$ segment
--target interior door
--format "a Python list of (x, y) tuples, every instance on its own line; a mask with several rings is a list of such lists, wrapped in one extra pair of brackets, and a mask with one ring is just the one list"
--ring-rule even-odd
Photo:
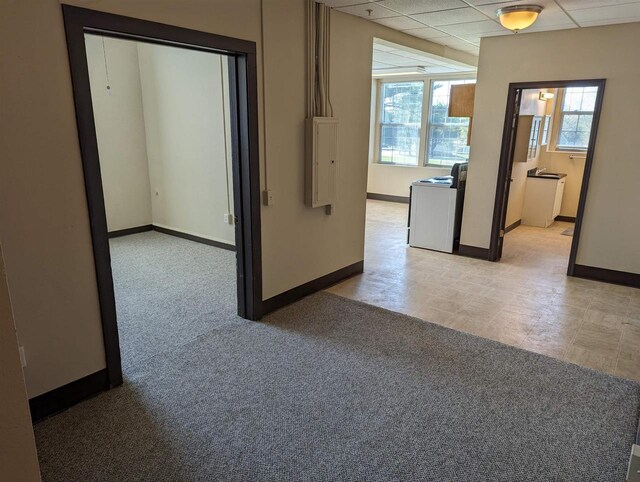
[(522, 89), (516, 89), (513, 101), (513, 112), (509, 137), (508, 151), (509, 153), (505, 177), (500, 181), (504, 183), (504, 186), (500, 209), (500, 221), (497, 245), (497, 257), (496, 261), (500, 259), (502, 255), (503, 245), (504, 240), (507, 209), (511, 182), (513, 181), (512, 176), (513, 162), (516, 140), (521, 99)]

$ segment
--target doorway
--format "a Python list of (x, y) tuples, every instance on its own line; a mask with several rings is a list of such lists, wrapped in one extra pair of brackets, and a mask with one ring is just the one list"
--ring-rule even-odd
[[(574, 222), (573, 230), (569, 225), (557, 235), (570, 235), (571, 239), (566, 272), (570, 277), (574, 275), (578, 247), (605, 85), (605, 79), (511, 83), (509, 87), (492, 227), (489, 260), (498, 262), (502, 257), (506, 233), (522, 224), (546, 228), (556, 220)], [(581, 180), (577, 180), (575, 216), (562, 216), (561, 212), (565, 185), (569, 179), (566, 173), (539, 164), (541, 149), (584, 163)], [(543, 110), (536, 112), (537, 104), (541, 104)], [(514, 193), (522, 189), (521, 196)]]
[(63, 5), (63, 10), (85, 182), (97, 278), (109, 387), (122, 384), (122, 369), (105, 201), (85, 42), (85, 34), (134, 41), (148, 45), (178, 47), (189, 50), (222, 55), (227, 61), (229, 96), (230, 163), (233, 198), (234, 231), (236, 252), (237, 312), (240, 317), (256, 320), (260, 318), (262, 301), (258, 141), (256, 43), (167, 25)]

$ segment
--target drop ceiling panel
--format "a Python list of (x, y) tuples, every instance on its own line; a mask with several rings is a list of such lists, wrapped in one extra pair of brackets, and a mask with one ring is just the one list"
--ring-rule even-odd
[[(476, 67), (435, 55), (426, 53), (382, 40), (376, 39), (373, 46), (373, 69), (385, 69), (403, 67), (424, 67), (427, 73), (431, 74), (440, 73), (467, 72), (475, 70)], [(474, 45), (468, 44), (464, 46), (468, 49), (474, 49)]]
[(449, 37), (442, 39), (440, 43), (446, 46), (454, 48), (466, 48), (477, 47), (477, 44), (475, 45), (467, 41), (453, 37)]
[(415, 14), (429, 12), (468, 7), (462, 0), (383, 0), (378, 2), (379, 4), (397, 11), (403, 14)]
[(468, 35), (501, 32), (502, 34), (509, 33), (498, 23), (488, 19), (480, 21), (443, 26), (439, 28), (449, 34), (461, 36), (462, 35)]
[(613, 6), (627, 4), (639, 3), (640, 0), (557, 0), (560, 5), (564, 8), (568, 10), (602, 7)]
[(411, 66), (420, 65), (416, 59), (409, 58), (402, 56), (386, 52), (378, 52), (380, 53), (374, 51), (374, 60), (377, 62), (381, 62), (389, 64), (396, 66)]
[(439, 26), (486, 20), (487, 17), (475, 9), (468, 7), (464, 8), (427, 13), (412, 15), (415, 19), (430, 26)]
[(404, 30), (404, 32), (410, 35), (420, 38), (429, 40), (434, 39), (440, 38), (449, 36), (445, 33), (443, 31), (428, 27), (424, 27), (418, 29)]
[[(398, 16), (398, 13), (374, 3), (365, 3), (363, 4), (337, 8), (339, 11), (350, 14), (363, 17), (369, 20)], [(370, 13), (366, 10), (371, 10), (371, 15)]]
[(630, 4), (618, 5), (611, 6), (571, 10), (571, 15), (580, 25), (583, 22), (603, 22), (599, 24), (606, 24), (607, 21), (620, 20), (633, 21), (634, 18), (640, 17), (640, 3), (634, 3)]
[(414, 29), (424, 27), (424, 25), (417, 21), (405, 16), (394, 17), (386, 18), (375, 20), (375, 22), (397, 30), (403, 30)]

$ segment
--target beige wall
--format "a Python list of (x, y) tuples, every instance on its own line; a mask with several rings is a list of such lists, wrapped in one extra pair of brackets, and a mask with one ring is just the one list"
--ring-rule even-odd
[[(1, 122), (3, 171), (0, 177), (0, 238), (5, 249), (8, 278), (13, 297), (15, 320), (20, 338), (32, 357), (25, 373), (29, 395), (34, 396), (105, 368), (95, 273), (62, 16), (58, 0), (4, 0), (0, 17), (1, 87), (3, 93)], [(303, 205), (306, 32), (305, 4), (304, 0), (270, 0), (264, 2), (265, 71), (264, 83), (266, 115), (262, 107), (262, 57), (258, 54), (261, 157), (261, 186), (274, 190), (276, 205), (262, 208), (263, 296), (267, 298), (363, 259), (365, 202), (368, 146), (372, 43), (373, 36), (469, 63), (476, 61), (473, 56), (396, 32), (378, 24), (337, 12), (332, 13), (332, 100), (336, 115), (340, 120), (338, 204), (332, 217)], [(259, 0), (160, 0), (153, 2), (123, 2), (119, 0), (76, 0), (67, 2), (104, 11), (255, 41), (260, 49), (261, 21)], [(269, 127), (262, 131), (264, 118)]]
[(640, 74), (640, 63), (630, 59), (637, 59), (640, 42), (640, 23), (484, 38), (481, 45), (471, 144), (471, 153), (461, 240), (463, 244), (485, 248), (489, 245), (503, 123), (509, 82), (598, 78), (607, 78), (604, 100), (577, 259), (578, 264), (636, 273), (640, 273), (640, 218), (637, 214), (637, 207), (640, 203), (640, 191), (637, 187), (640, 170), (637, 152), (637, 133), (640, 129), (640, 96), (634, 94)]
[(224, 222), (224, 215), (233, 212), (229, 118), (227, 58), (220, 55), (178, 48), (139, 43), (138, 47), (150, 181), (153, 225), (159, 226), (230, 244), (235, 244), (235, 227)]
[[(91, 87), (91, 94), (95, 120), (108, 230), (112, 231), (152, 224), (150, 188), (140, 77), (138, 62), (137, 42), (128, 41), (93, 35), (86, 35), (85, 40)], [(109, 82), (110, 89), (105, 88)]]
[(14, 325), (1, 248), (0, 251), (0, 408), (0, 479), (15, 481), (40, 481), (39, 468), (24, 379), (19, 357), (15, 325)]

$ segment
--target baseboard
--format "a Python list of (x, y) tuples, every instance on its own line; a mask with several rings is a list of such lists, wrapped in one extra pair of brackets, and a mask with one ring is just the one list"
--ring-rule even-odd
[(106, 368), (97, 372), (33, 398), (29, 400), (32, 422), (36, 422), (70, 407), (82, 401), (98, 394), (110, 388), (107, 369)]
[(485, 260), (489, 260), (489, 249), (466, 245), (460, 244), (458, 251), (458, 255), (474, 258)]
[(505, 229), (505, 234), (511, 231), (521, 225), (521, 220), (522, 219), (518, 220), (507, 227)]
[(383, 201), (400, 203), (409, 204), (410, 200), (410, 197), (383, 194), (375, 193), (371, 193), (367, 192), (367, 199), (378, 200)]
[(576, 264), (574, 265), (573, 276), (583, 278), (610, 283), (623, 285), (638, 288), (640, 288), (640, 274), (619, 271), (607, 269)]
[(153, 224), (152, 229), (155, 231), (165, 234), (181, 238), (200, 243), (232, 251), (237, 251), (234, 245), (229, 244), (182, 232), (154, 225)]
[(576, 217), (564, 216), (559, 216), (556, 216), (555, 221), (572, 222), (576, 223)]
[(289, 304), (311, 294), (331, 286), (345, 279), (363, 272), (364, 261), (360, 261), (311, 281), (263, 301), (262, 306), (261, 314), (265, 315)]
[(153, 225), (149, 224), (150, 225), (146, 225), (129, 228), (113, 231), (108, 232), (108, 238), (114, 238), (134, 234), (145, 232), (153, 230)]

